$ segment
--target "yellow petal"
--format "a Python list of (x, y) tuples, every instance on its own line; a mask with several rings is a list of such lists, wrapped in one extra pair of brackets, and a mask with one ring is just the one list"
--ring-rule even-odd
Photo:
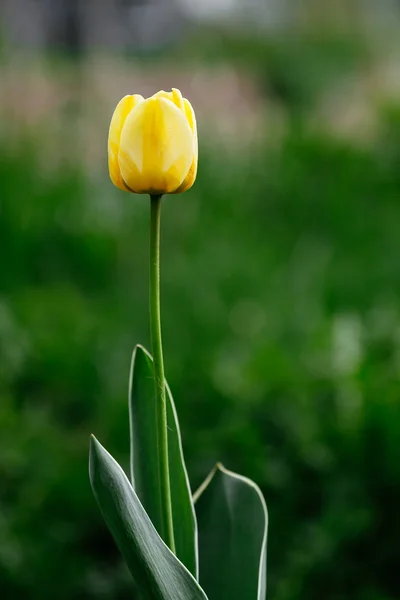
[(182, 112), (185, 112), (184, 104), (184, 100), (181, 93), (178, 89), (174, 88), (173, 87), (171, 92), (166, 92), (162, 90), (154, 94), (153, 98), (157, 97), (158, 98), (164, 98), (173, 102), (176, 106), (182, 110)]
[(190, 103), (187, 99), (183, 99), (184, 107), (185, 114), (192, 132), (193, 138), (193, 159), (189, 171), (181, 185), (176, 189), (174, 193), (181, 193), (188, 190), (193, 184), (196, 178), (197, 173), (198, 159), (198, 144), (197, 127), (195, 115), (194, 111)]
[(173, 87), (171, 92), (172, 98), (172, 100), (176, 106), (182, 110), (185, 114), (184, 100), (181, 93), (178, 89), (174, 88)]
[(186, 115), (169, 99), (164, 97), (165, 93), (160, 93), (140, 103), (129, 113), (122, 130), (119, 147), (118, 160), (122, 178), (128, 187), (137, 193), (165, 194), (174, 192), (184, 181), (193, 162), (194, 153), (193, 134)]
[(172, 101), (172, 94), (171, 92), (167, 92), (163, 90), (160, 90), (160, 91), (153, 95), (152, 97), (155, 98), (164, 98)]
[(110, 125), (108, 140), (108, 161), (110, 177), (114, 185), (125, 191), (130, 191), (122, 179), (118, 161), (118, 156), (121, 133), (126, 119), (133, 107), (145, 99), (140, 95), (127, 95), (119, 102), (113, 114)]

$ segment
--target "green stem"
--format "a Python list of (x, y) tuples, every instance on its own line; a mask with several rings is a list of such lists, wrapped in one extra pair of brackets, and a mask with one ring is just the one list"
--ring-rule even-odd
[(165, 542), (174, 553), (175, 548), (169, 472), (167, 423), (166, 396), (161, 331), (160, 304), (160, 239), (161, 195), (151, 195), (150, 242), (150, 319), (151, 339), (153, 358), (156, 405), (157, 437), (160, 484), (160, 499), (163, 531), (162, 536)]

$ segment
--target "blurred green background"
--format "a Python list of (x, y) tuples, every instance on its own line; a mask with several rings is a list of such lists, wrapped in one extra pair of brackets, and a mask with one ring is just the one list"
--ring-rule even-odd
[(276, 600), (394, 600), (399, 597), (397, 574), (400, 533), (400, 60), (400, 3), (391, 2), (276, 2), (264, 0), (166, 3), (3, 0), (1, 5), (0, 130), (0, 588), (2, 599), (80, 599), (123, 600), (133, 598), (130, 577), (101, 518), (90, 489), (87, 468), (89, 434), (93, 432), (125, 467), (129, 453), (127, 395), (130, 358), (136, 342), (150, 348), (148, 318), (148, 198), (125, 194), (113, 187), (107, 174), (106, 141), (111, 112), (122, 95), (178, 87), (197, 109), (200, 153), (198, 181), (189, 193), (165, 198), (162, 239), (162, 308), (166, 371), (179, 413), (187, 465), (194, 490), (217, 460), (260, 483), (269, 507), (268, 578), (269, 598)]

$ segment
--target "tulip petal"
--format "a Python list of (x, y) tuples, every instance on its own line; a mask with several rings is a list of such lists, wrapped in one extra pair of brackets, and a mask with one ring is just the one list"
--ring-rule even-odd
[(119, 166), (123, 180), (130, 189), (137, 193), (163, 194), (172, 193), (183, 183), (193, 162), (194, 153), (193, 134), (186, 115), (170, 100), (166, 98), (160, 93), (138, 104), (129, 114), (124, 124), (121, 134), (118, 157)]
[(174, 88), (173, 87), (171, 92), (166, 92), (162, 90), (156, 93), (153, 97), (162, 98), (169, 100), (172, 102), (185, 113), (184, 102), (184, 100), (181, 93), (178, 89)]
[(181, 193), (188, 190), (193, 184), (196, 178), (197, 173), (198, 159), (198, 146), (197, 127), (195, 115), (194, 111), (190, 103), (187, 99), (183, 99), (184, 109), (187, 120), (192, 131), (193, 137), (193, 159), (189, 171), (181, 185), (176, 189), (174, 193)]
[(178, 106), (185, 114), (184, 100), (180, 91), (181, 90), (175, 89), (177, 88), (172, 88), (171, 94), (172, 96), (172, 100), (176, 106)]
[(128, 115), (135, 106), (145, 99), (140, 95), (128, 95), (120, 100), (113, 114), (109, 128), (108, 145), (108, 161), (110, 177), (113, 183), (119, 188), (125, 191), (130, 191), (126, 185), (122, 178), (118, 161), (118, 155), (121, 133), (125, 122)]

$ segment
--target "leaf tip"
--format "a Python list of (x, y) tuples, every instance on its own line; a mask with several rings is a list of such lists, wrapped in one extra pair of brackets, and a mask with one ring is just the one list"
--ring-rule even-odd
[(97, 468), (99, 461), (103, 456), (103, 459), (106, 452), (104, 448), (93, 434), (91, 434), (90, 437), (89, 463), (89, 473), (90, 481), (93, 487), (95, 483), (95, 479), (97, 472)]
[(204, 491), (208, 486), (214, 477), (217, 471), (220, 470), (221, 463), (216, 463), (215, 465), (209, 474), (200, 486), (193, 495), (193, 501), (195, 504)]
[(144, 346), (140, 344), (136, 344), (134, 348), (133, 353), (134, 355), (138, 353), (140, 353), (148, 357), (151, 357), (150, 353), (148, 352)]
[(96, 447), (100, 445), (97, 439), (94, 434), (90, 434), (90, 448), (91, 450), (96, 448)]
[(145, 347), (140, 344), (136, 344), (134, 347), (131, 360), (130, 372), (129, 381), (129, 398), (131, 397), (132, 389), (134, 378), (134, 374), (137, 363), (139, 363), (143, 360), (152, 360), (150, 353), (145, 349)]

